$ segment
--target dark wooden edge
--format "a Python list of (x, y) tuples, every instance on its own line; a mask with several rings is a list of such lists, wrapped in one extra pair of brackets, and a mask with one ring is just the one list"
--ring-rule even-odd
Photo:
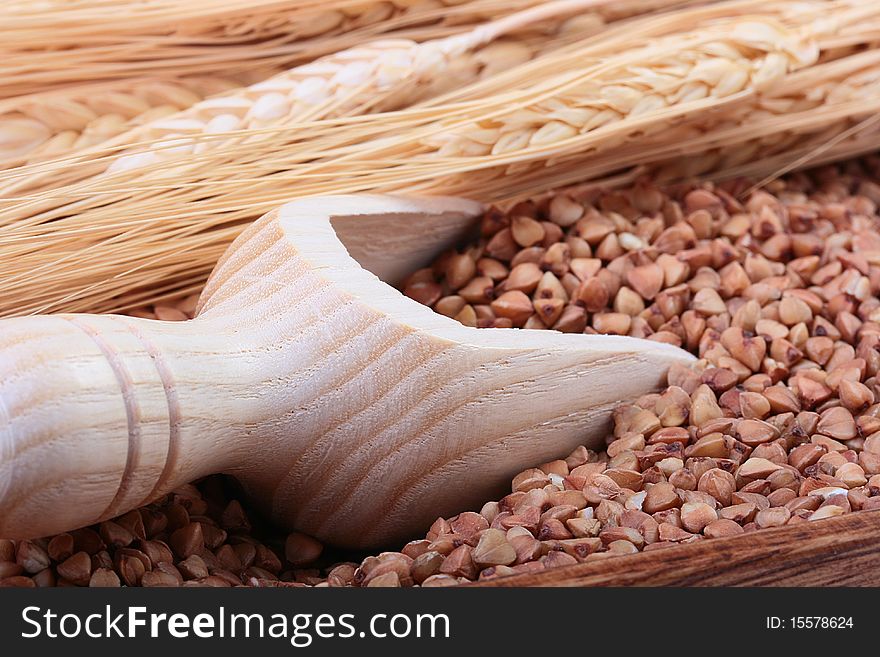
[(477, 583), (472, 586), (516, 587), (601, 586), (880, 586), (880, 510), (849, 513), (843, 516), (753, 532), (725, 539), (710, 539), (649, 552), (590, 560), (584, 563), (533, 573), (520, 574)]

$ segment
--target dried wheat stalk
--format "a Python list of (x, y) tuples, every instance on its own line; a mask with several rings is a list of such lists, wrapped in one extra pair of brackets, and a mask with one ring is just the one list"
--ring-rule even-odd
[[(398, 109), (460, 84), (466, 84), (497, 69), (513, 67), (532, 58), (538, 47), (533, 41), (512, 39), (497, 43), (499, 36), (538, 21), (601, 4), (595, 0), (567, 0), (563, 2), (551, 2), (482, 26), (462, 34), (422, 43), (401, 39), (385, 40), (339, 52), (285, 72), (233, 94), (206, 100), (166, 120), (154, 121), (125, 135), (126, 142), (152, 142), (147, 150), (135, 148), (113, 161), (107, 172), (121, 171), (191, 155), (223, 144), (222, 139), (200, 142), (184, 139), (190, 134), (213, 135), (265, 129), (291, 122)], [(488, 44), (493, 44), (476, 56), (471, 55)], [(488, 68), (480, 62), (492, 62)]]
[(747, 91), (760, 91), (770, 88), (791, 71), (816, 63), (819, 50), (806, 47), (796, 36), (773, 24), (756, 22), (735, 24), (727, 35), (713, 34), (694, 35), (687, 41), (678, 36), (658, 65), (649, 68), (638, 66), (646, 53), (637, 51), (612, 68), (606, 62), (598, 63), (585, 75), (580, 71), (544, 81), (543, 86), (550, 91), (545, 99), (531, 105), (484, 118), (476, 124), (451, 127), (428, 142), (438, 148), (437, 156), (486, 155), (497, 156), (530, 148), (557, 147), (568, 141), (578, 139), (601, 127), (711, 98), (723, 98)]
[(221, 70), (227, 75), (243, 73), (257, 67), (285, 67), (349, 47), (392, 31), (405, 38), (422, 39), (444, 36), (493, 16), (501, 16), (538, 4), (541, 0), (298, 0), (210, 0), (190, 3), (177, 0), (122, 0), (114, 3), (110, 12), (104, 0), (48, 0), (44, 2), (4, 2), (0, 8), (0, 39), (5, 53), (0, 66), (0, 98), (82, 83), (144, 77), (174, 78)]
[[(130, 79), (79, 85), (0, 101), (0, 169), (46, 160), (107, 142), (115, 136), (190, 107), (206, 97), (264, 80), (281, 71), (268, 69), (251, 71), (229, 78), (196, 76), (172, 79)], [(538, 49), (549, 49), (602, 31), (609, 20), (619, 20), (636, 14), (690, 4), (689, 0), (631, 0), (625, 3), (596, 2), (586, 6), (591, 9), (565, 21), (523, 22), (515, 30), (515, 40), (497, 40), (469, 57), (451, 60), (456, 43), (450, 42), (451, 51), (438, 53), (444, 60), (444, 75), (437, 78), (422, 76), (417, 85), (403, 85), (394, 92), (397, 106), (404, 106), (419, 98), (430, 98), (446, 90), (462, 86), (479, 77), (488, 77), (532, 56)], [(371, 59), (377, 59), (378, 68), (391, 66), (399, 71), (404, 63), (426, 65), (426, 58), (416, 52), (414, 41), (398, 39), (351, 50), (347, 56), (332, 57), (314, 74), (319, 77), (348, 64), (360, 67), (361, 76)], [(298, 72), (292, 71), (275, 79), (262, 90), (266, 94), (273, 86), (288, 94)], [(257, 101), (260, 91), (259, 87), (242, 92), (245, 98)], [(217, 109), (204, 108), (210, 121)], [(199, 119), (198, 113), (187, 113), (186, 119)], [(310, 69), (302, 68), (299, 73), (304, 77)], [(152, 130), (159, 138), (163, 130)], [(384, 46), (389, 52), (375, 52)]]
[[(798, 71), (762, 95), (725, 107), (723, 112), (711, 112), (667, 128), (661, 133), (585, 159), (577, 155), (559, 158), (543, 169), (519, 174), (520, 189), (558, 188), (582, 180), (607, 176), (611, 172), (649, 170), (652, 179), (664, 182), (689, 180), (698, 177), (710, 177), (714, 180), (740, 176), (755, 177), (779, 175), (795, 168), (853, 157), (880, 149), (880, 128), (877, 114), (880, 109), (880, 50), (867, 50)], [(529, 193), (509, 195), (511, 202)]]
[[(14, 3), (0, 6), (0, 43), (4, 43), (4, 57), (0, 65), (0, 167), (10, 167), (68, 153), (100, 142), (150, 120), (184, 108), (213, 93), (233, 88), (226, 84), (205, 88), (205, 71), (220, 70), (239, 87), (268, 77), (285, 65), (339, 49), (375, 34), (400, 29), (414, 38), (428, 38), (480, 20), (492, 13), (502, 14), (540, 3), (536, 0), (515, 0), (503, 8), (491, 0), (397, 0), (393, 2), (270, 2), (242, 3), (237, 0), (214, 0), (186, 5), (157, 1), (118, 4), (112, 13), (100, 2)], [(137, 90), (147, 83), (157, 87), (153, 106)], [(132, 114), (138, 110), (145, 115), (138, 123)], [(278, 65), (265, 66), (262, 57)]]
[[(759, 10), (763, 16), (772, 16), (787, 29), (787, 36), (765, 24), (742, 25), (732, 37), (741, 37), (729, 53), (719, 48), (717, 41), (706, 44), (706, 52), (677, 53), (678, 60), (653, 61), (651, 67), (638, 64), (640, 53), (634, 50), (632, 60), (610, 63), (606, 60), (596, 61), (597, 76), (587, 82), (561, 76), (562, 83), (570, 86), (531, 106), (517, 105), (512, 111), (491, 115), (484, 113), (478, 121), (442, 131), (432, 142), (443, 156), (477, 155), (498, 155), (547, 144), (553, 145), (603, 126), (677, 104), (682, 98), (687, 101), (736, 95), (745, 88), (775, 97), (776, 84), (792, 71), (840, 58), (880, 39), (879, 9), (854, 0), (830, 3), (807, 2), (771, 4)], [(466, 93), (436, 98), (434, 104), (483, 96), (509, 88), (511, 77), (496, 76), (488, 85), (472, 86)], [(546, 59), (530, 63), (533, 78), (541, 80), (545, 88), (558, 85), (551, 74), (555, 67), (553, 59)], [(765, 49), (766, 57), (755, 62), (743, 58), (744, 51)], [(822, 81), (828, 69), (824, 69), (812, 77)], [(816, 42), (810, 45), (802, 40), (808, 33)], [(644, 50), (656, 52), (656, 43)], [(602, 75), (610, 79), (603, 86)], [(720, 114), (716, 109), (709, 117)]]
[[(389, 168), (408, 169), (409, 176), (401, 185), (410, 190), (468, 194), (476, 190), (486, 198), (505, 198), (513, 187), (523, 196), (594, 175), (602, 177), (618, 169), (610, 164), (627, 156), (629, 167), (647, 161), (646, 145), (656, 145), (655, 153), (679, 153), (682, 141), (670, 125), (689, 124), (692, 115), (708, 117), (709, 123), (760, 96), (756, 93), (735, 93), (723, 99), (708, 93), (703, 100), (697, 99), (689, 112), (686, 104), (679, 104), (669, 113), (656, 98), (629, 96), (641, 104), (638, 113), (621, 121), (616, 107), (601, 100), (601, 90), (594, 89), (581, 98), (552, 91), (544, 103), (530, 106), (519, 103), (517, 95), (500, 95), (494, 108), (482, 102), (478, 120), (461, 122), (462, 113), (450, 114), (446, 121), (433, 121), (427, 143), (434, 149), (427, 152), (411, 146), (405, 153), (398, 150), (387, 160), (382, 160), (381, 149), (367, 156), (381, 172), (373, 179), (368, 173), (358, 181), (368, 188), (387, 184)], [(851, 1), (833, 3), (837, 13), (830, 13), (828, 3), (798, 3), (795, 11), (788, 3), (765, 7), (768, 13), (778, 8), (778, 19), (800, 35), (813, 34), (821, 57), (794, 48), (791, 55), (814, 61), (834, 61), (834, 57), (876, 42), (880, 34), (878, 7)], [(526, 66), (559, 70), (549, 57)], [(766, 93), (777, 86), (774, 82), (762, 86), (759, 81), (752, 90)], [(674, 91), (681, 81), (666, 78), (659, 83)], [(834, 72), (827, 67), (817, 70), (813, 83)], [(661, 109), (643, 112), (644, 103), (656, 102)], [(578, 120), (607, 121), (601, 129)], [(648, 66), (643, 67), (651, 80), (660, 79)], [(443, 176), (443, 168), (467, 173)], [(822, 114), (819, 125), (827, 124), (833, 117)], [(642, 92), (650, 90), (648, 83), (633, 87)], [(779, 62), (778, 52), (772, 47), (768, 51)], [(612, 66), (607, 60), (600, 61), (599, 68)], [(310, 181), (319, 185), (313, 172), (309, 171)], [(742, 130), (733, 139), (747, 139)], [(841, 127), (831, 126), (831, 136)], [(626, 77), (626, 84), (631, 84), (634, 77)], [(300, 189), (308, 194), (310, 184)], [(760, 32), (747, 30), (752, 37)], [(658, 53), (655, 43), (650, 50)], [(441, 97), (436, 103), (448, 101)]]
[[(6, 195), (68, 184), (101, 172), (129, 170), (161, 162), (177, 161), (230, 142), (241, 141), (240, 133), (258, 131), (302, 121), (396, 109), (512, 67), (556, 46), (557, 40), (546, 37), (547, 27), (563, 34), (558, 43), (563, 44), (573, 37), (585, 38), (595, 30), (596, 24), (584, 25), (581, 18), (596, 15), (591, 12), (570, 18), (571, 14), (608, 6), (610, 0), (556, 0), (488, 23), (461, 34), (420, 44), (404, 39), (386, 40), (336, 53), (282, 73), (250, 87), (199, 102), (181, 112), (143, 124), (101, 144), (102, 148), (134, 144), (108, 165), (102, 159), (91, 166), (84, 159), (75, 167), (58, 167), (52, 176), (18, 177), (12, 185), (0, 185), (0, 193)], [(577, 22), (577, 29), (565, 29), (569, 21)], [(516, 33), (515, 37), (500, 39), (507, 33)], [(667, 5), (677, 4), (679, 0), (666, 0)], [(652, 8), (660, 3), (652, 0)]]
[(194, 76), (175, 79), (141, 79), (83, 85), (0, 101), (0, 169), (46, 160), (100, 144), (135, 127), (175, 114), (208, 97), (237, 89), (272, 75), (276, 71), (266, 70), (230, 77), (208, 76)]
[[(558, 167), (564, 154), (582, 164), (594, 155), (585, 144), (612, 150), (641, 132), (658, 129), (710, 109), (720, 110), (755, 97), (755, 87), (737, 91), (737, 85), (723, 86), (728, 96), (682, 97), (677, 104), (612, 122), (556, 144), (531, 146), (501, 155), (439, 155), (432, 135), (485, 120), (492, 129), (491, 120), (535, 107), (585, 86), (624, 80), (635, 74), (672, 61), (682, 68), (693, 54), (719, 59), (722, 53), (738, 66), (747, 62), (784, 80), (784, 72), (815, 60), (816, 50), (810, 43), (821, 31), (812, 24), (786, 27), (767, 18), (760, 34), (779, 35), (779, 44), (767, 44), (736, 27), (756, 21), (754, 16), (716, 24), (717, 15), (703, 27), (692, 20), (699, 9), (681, 12), (681, 25), (693, 29), (673, 42), (653, 38), (647, 28), (640, 34), (652, 44), (604, 57), (602, 65), (592, 61), (602, 50), (593, 43), (588, 57), (574, 47), (541, 58), (521, 70), (544, 66), (553, 71), (569, 71), (570, 78), (516, 88), (481, 101), (470, 100), (379, 115), (295, 123), (280, 129), (248, 132), (248, 144), (225, 144), (166, 166), (154, 164), (139, 170), (136, 177), (125, 171), (8, 202), (0, 215), (0, 245), (8, 256), (0, 265), (0, 314), (49, 309), (118, 309), (150, 299), (144, 288), (180, 278), (182, 289), (203, 277), (226, 244), (240, 231), (240, 223), (294, 195), (371, 190), (425, 189), (463, 193), (490, 200), (550, 179), (535, 162), (564, 179)], [(758, 3), (726, 3), (731, 16), (740, 16), (743, 6), (757, 7)], [(748, 75), (748, 85), (764, 85), (764, 75)], [(848, 11), (847, 19), (865, 21), (872, 15)], [(686, 70), (675, 79), (679, 90), (688, 82)], [(779, 53), (785, 53), (785, 67), (772, 64)], [(837, 2), (835, 17), (853, 4)], [(174, 176), (175, 188), (167, 186), (167, 176)], [(829, 3), (811, 3), (811, 7), (829, 8)], [(46, 222), (53, 224), (47, 240)], [(570, 167), (564, 175), (578, 175)]]
[(821, 65), (795, 75), (759, 101), (738, 108), (720, 121), (713, 123), (704, 122), (683, 128), (680, 133), (681, 157), (667, 160), (655, 166), (655, 177), (664, 180), (678, 180), (712, 174), (722, 177), (738, 175), (760, 176), (775, 172), (778, 160), (768, 160), (781, 155), (792, 163), (815, 150), (817, 158), (827, 150), (837, 153), (844, 147), (848, 153), (866, 152), (879, 147), (876, 128), (869, 124), (849, 135), (844, 134), (876, 113), (880, 107), (880, 50), (870, 50)]
[[(496, 202), (507, 205), (534, 195), (536, 190), (575, 188), (613, 187), (630, 184), (643, 175), (664, 184), (702, 179), (715, 181), (743, 177), (760, 180), (760, 186), (790, 171), (853, 158), (880, 150), (880, 91), (875, 87), (870, 102), (857, 101), (822, 105), (814, 109), (765, 119), (758, 122), (692, 136), (681, 141), (646, 145), (643, 149), (625, 148), (613, 157), (559, 162), (541, 171), (532, 171), (517, 177), (519, 187), (497, 192)], [(470, 184), (492, 186), (493, 179), (477, 172)], [(753, 137), (757, 134), (765, 135), (765, 139)]]

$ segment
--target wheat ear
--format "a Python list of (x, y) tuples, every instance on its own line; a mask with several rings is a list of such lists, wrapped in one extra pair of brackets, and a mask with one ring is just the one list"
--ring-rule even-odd
[[(500, 68), (511, 68), (554, 46), (552, 40), (522, 33), (536, 26), (561, 28), (570, 15), (607, 6), (611, 0), (555, 0), (511, 15), (457, 35), (420, 44), (404, 39), (385, 40), (337, 53), (281, 73), (249, 87), (198, 102), (180, 112), (145, 123), (101, 144), (101, 148), (121, 148), (134, 143), (109, 165), (102, 161), (91, 165), (82, 159), (79, 166), (57, 169), (53, 175), (18, 177), (13, 185), (0, 186), (3, 194), (56, 187), (99, 173), (129, 170), (161, 162), (177, 161), (230, 142), (241, 142), (240, 135), (304, 121), (398, 109), (491, 74)], [(515, 37), (500, 39), (507, 33), (517, 33)]]
[[(755, 71), (778, 71), (781, 83), (791, 70), (815, 61), (820, 30), (812, 24), (787, 26), (774, 18), (769, 4), (763, 17), (756, 3), (721, 3), (730, 14), (722, 21), (716, 15), (703, 26), (691, 20), (706, 9), (682, 11), (679, 20), (688, 30), (675, 40), (653, 39), (649, 27), (639, 34), (651, 44), (598, 56), (603, 51), (591, 42), (586, 58), (576, 46), (547, 55), (519, 70), (545, 66), (566, 76), (531, 85), (526, 78), (506, 92), (485, 99), (419, 107), (391, 113), (294, 123), (282, 128), (244, 132), (247, 143), (224, 144), (167, 165), (158, 164), (102, 176), (7, 202), (0, 214), (0, 246), (11, 256), (0, 263), (0, 313), (58, 309), (110, 309), (127, 305), (134, 296), (143, 302), (148, 285), (172, 286), (175, 279), (190, 282), (207, 273), (219, 251), (241, 230), (241, 224), (290, 196), (371, 190), (453, 191), (489, 200), (547, 181), (545, 167), (559, 177), (572, 176), (600, 150), (612, 152), (647, 131), (661, 135), (663, 128), (711, 110), (722, 112), (756, 96), (768, 79)], [(616, 120), (560, 141), (495, 155), (440, 155), (435, 136), (446, 133), (458, 139), (460, 127), (496, 128), (492, 121), (518, 112), (547, 121), (546, 103), (598, 84), (623, 83), (647, 69), (669, 65), (663, 73), (677, 90), (694, 81), (686, 73), (702, 62), (731, 54), (736, 66), (750, 62), (746, 87), (721, 96), (682, 97), (673, 105)], [(833, 3), (834, 19), (867, 21), (867, 11), (857, 16), (845, 2)], [(762, 24), (758, 35), (779, 35), (778, 43), (762, 45), (755, 32), (741, 33), (756, 22)], [(787, 63), (784, 67), (767, 65), (781, 55)], [(817, 11), (829, 9), (832, 3), (810, 3)], [(747, 5), (756, 16), (740, 16)], [(722, 81), (718, 76), (696, 82)]]
[(539, 4), (541, 0), (297, 0), (201, 0), (193, 3), (176, 0), (114, 0), (112, 11), (105, 0), (45, 0), (41, 2), (5, 2), (0, 5), (0, 39), (5, 53), (0, 66), (0, 98), (37, 92), (82, 83), (128, 79), (148, 76), (170, 79), (222, 70), (226, 76), (244, 73), (256, 67), (286, 67), (353, 46), (388, 32), (419, 40), (445, 36), (494, 16), (501, 16)]

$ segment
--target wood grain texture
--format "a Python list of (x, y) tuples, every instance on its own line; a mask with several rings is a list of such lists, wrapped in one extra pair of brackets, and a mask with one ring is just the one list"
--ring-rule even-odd
[(216, 471), (236, 474), (252, 498), (273, 520), (341, 546), (370, 547), (395, 544), (423, 530), (434, 518), (470, 508), (497, 494), (520, 468), (567, 454), (575, 445), (603, 439), (612, 407), (659, 387), (669, 363), (693, 359), (688, 353), (661, 343), (611, 336), (564, 335), (557, 332), (467, 328), (407, 298), (378, 277), (394, 282), (463, 237), (482, 210), (478, 203), (457, 199), (412, 200), (375, 195), (300, 200), (269, 214), (240, 236), (217, 266), (200, 300), (198, 317), (188, 322), (161, 322), (128, 317), (76, 315), (21, 318), (0, 321), (0, 488), (0, 536), (20, 538), (51, 534), (98, 521), (142, 505), (184, 483)]
[(600, 559), (532, 574), (517, 575), (474, 584), (478, 586), (522, 587), (531, 586), (559, 587), (616, 586), (880, 586), (880, 510), (848, 514), (843, 516), (753, 532), (730, 538), (705, 540), (655, 551)]

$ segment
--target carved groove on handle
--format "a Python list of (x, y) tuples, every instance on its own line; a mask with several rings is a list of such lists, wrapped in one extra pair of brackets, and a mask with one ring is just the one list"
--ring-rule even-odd
[[(11, 414), (2, 395), (0, 395), (0, 465), (11, 462), (15, 452), (13, 441), (11, 422)], [(6, 495), (8, 493), (12, 477), (10, 476), (0, 476), (0, 504), (4, 504)]]
[(149, 494), (141, 501), (139, 505), (148, 503), (162, 494), (162, 489), (166, 484), (176, 468), (180, 452), (180, 428), (182, 420), (179, 400), (173, 374), (162, 352), (151, 339), (146, 336), (136, 324), (120, 316), (113, 316), (114, 320), (121, 324), (140, 341), (155, 367), (165, 393), (169, 420), (169, 434), (167, 451), (164, 466)]
[(119, 384), (125, 407), (128, 430), (128, 447), (126, 463), (115, 494), (108, 506), (101, 514), (101, 518), (115, 517), (120, 504), (125, 498), (131, 484), (131, 479), (140, 461), (141, 437), (141, 430), (140, 425), (141, 415), (139, 405), (134, 390), (134, 385), (127, 367), (122, 359), (113, 347), (93, 328), (75, 316), (61, 316), (66, 320), (89, 336), (103, 354), (111, 368)]

